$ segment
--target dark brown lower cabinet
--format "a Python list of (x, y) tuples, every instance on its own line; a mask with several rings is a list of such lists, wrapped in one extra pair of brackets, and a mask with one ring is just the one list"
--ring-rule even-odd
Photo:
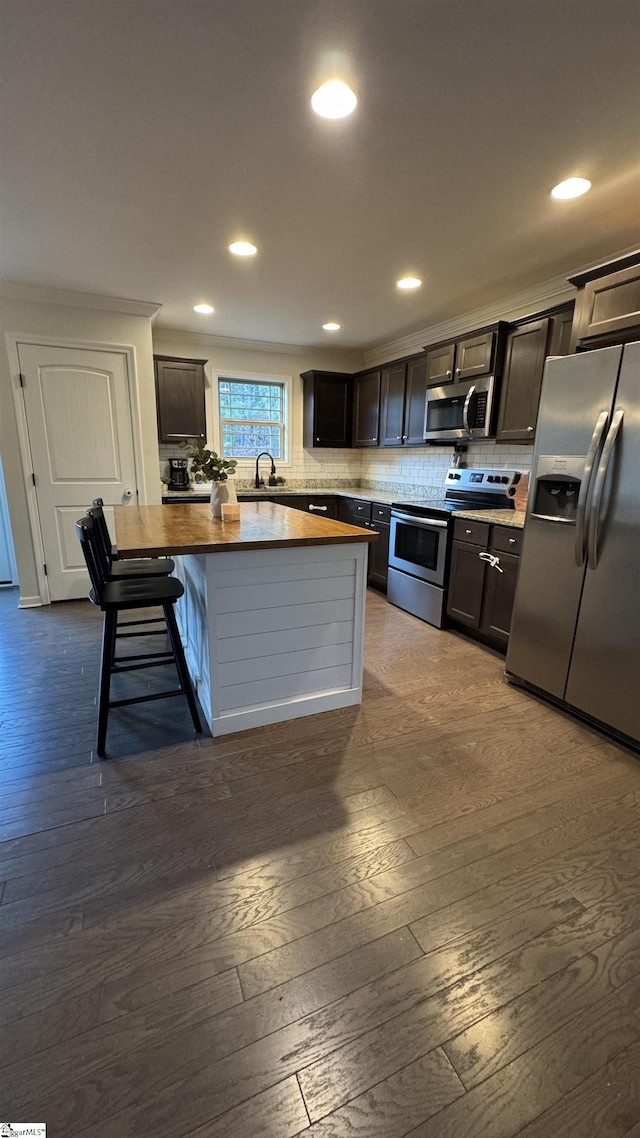
[[(482, 545), (453, 540), (448, 585), (447, 615), (453, 623), (465, 626), (496, 648), (505, 649), (508, 643), (517, 582), (519, 559), (516, 553), (503, 551), (511, 541), (518, 550), (522, 539), (519, 531), (500, 526), (491, 526), (489, 541)], [(493, 565), (489, 558), (497, 559)]]
[(346, 523), (374, 530), (379, 534), (378, 540), (369, 544), (368, 571), (368, 584), (385, 591), (387, 587), (388, 564), (390, 533), (390, 507), (357, 499), (339, 499), (338, 512), (338, 519)]
[(370, 523), (371, 528), (379, 534), (378, 540), (370, 545), (369, 560), (368, 584), (386, 591), (387, 585), (390, 532), (390, 524), (376, 521)]
[(479, 628), (481, 615), (485, 568), (485, 562), (478, 556), (485, 548), (459, 541), (453, 541), (449, 580), (449, 586), (447, 610), (449, 617), (475, 628)]
[(486, 563), (484, 589), (480, 631), (492, 640), (498, 641), (506, 647), (509, 636), (518, 575), (519, 557), (490, 549), (489, 553), (499, 558), (499, 568), (492, 568), (490, 563)]

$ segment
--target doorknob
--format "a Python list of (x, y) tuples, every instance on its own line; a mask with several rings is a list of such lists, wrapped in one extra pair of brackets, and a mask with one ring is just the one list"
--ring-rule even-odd
[(130, 499), (133, 495), (133, 490), (131, 489), (126, 489), (124, 492), (123, 496)]

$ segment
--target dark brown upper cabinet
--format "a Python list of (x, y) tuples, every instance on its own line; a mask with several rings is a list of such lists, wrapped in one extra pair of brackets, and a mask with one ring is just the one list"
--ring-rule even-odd
[(550, 315), (550, 331), (547, 356), (565, 356), (571, 353), (572, 328), (574, 312), (574, 302), (559, 309)]
[(380, 407), (381, 373), (379, 369), (354, 377), (354, 414), (353, 447), (372, 447), (379, 445), (380, 429)]
[(623, 258), (602, 265), (597, 268), (568, 279), (578, 288), (572, 335), (572, 350), (582, 350), (626, 342), (640, 337), (640, 250)]
[(456, 341), (425, 347), (427, 366), (427, 386), (432, 387), (455, 381), (462, 381), (490, 374), (500, 374), (503, 360), (505, 339), (508, 327), (503, 321), (463, 337)]
[(456, 343), (456, 350), (454, 376), (456, 381), (461, 381), (492, 373), (496, 358), (497, 332), (494, 328), (462, 339)]
[(159, 442), (176, 444), (191, 438), (206, 440), (205, 387), (204, 365), (208, 361), (155, 355), (154, 359), (157, 408), (158, 434)]
[(403, 442), (405, 446), (418, 445), (425, 445), (424, 434), (426, 391), (429, 385), (426, 355), (407, 360), (407, 370)]
[(545, 361), (548, 356), (569, 355), (573, 314), (573, 302), (563, 306), (520, 323), (508, 333), (506, 341), (498, 423), (496, 439), (503, 442), (534, 442)]
[(499, 415), (496, 441), (532, 442), (534, 438), (545, 361), (550, 328), (549, 318), (527, 322), (512, 330), (507, 336)]
[(351, 376), (343, 373), (315, 370), (302, 373), (304, 402), (303, 419), (303, 446), (308, 447), (321, 447), (344, 448), (352, 446), (352, 390), (353, 382)]
[(394, 447), (403, 445), (403, 435), (405, 411), (406, 363), (402, 362), (382, 369), (381, 376), (380, 446)]
[(453, 381), (455, 352), (455, 342), (442, 345), (426, 350), (426, 386), (438, 386)]
[(426, 393), (428, 385), (428, 365), (426, 355), (391, 364), (381, 371), (381, 411), (380, 446), (393, 447), (416, 445), (426, 445), (423, 434), (424, 428)]

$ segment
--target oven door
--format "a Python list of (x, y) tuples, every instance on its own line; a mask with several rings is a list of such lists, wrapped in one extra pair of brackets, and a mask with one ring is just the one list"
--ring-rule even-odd
[(420, 518), (392, 510), (390, 541), (389, 566), (441, 587), (444, 587), (448, 524), (446, 520)]
[(495, 376), (462, 383), (455, 383), (435, 388), (427, 389), (425, 411), (424, 440), (451, 440), (492, 437), (495, 417), (494, 410), (496, 383)]

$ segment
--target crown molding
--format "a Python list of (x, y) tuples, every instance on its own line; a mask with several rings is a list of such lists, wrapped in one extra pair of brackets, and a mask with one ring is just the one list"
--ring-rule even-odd
[(85, 292), (4, 280), (0, 280), (0, 296), (5, 298), (35, 303), (46, 303), (78, 308), (85, 308), (153, 318), (162, 307), (160, 303), (143, 301)]
[(178, 340), (206, 348), (220, 348), (251, 350), (284, 355), (299, 355), (311, 352), (350, 355), (354, 357), (354, 370), (358, 369), (363, 356), (362, 349), (331, 347), (303, 344), (294, 344), (212, 335), (183, 328), (155, 324), (153, 331), (153, 339), (154, 345)]
[(593, 269), (606, 262), (621, 258), (633, 252), (634, 248), (628, 248), (605, 258), (601, 258), (566, 273), (463, 314), (364, 350), (366, 365), (375, 365), (421, 352), (426, 344), (453, 339), (499, 320), (513, 321), (547, 308), (575, 299), (576, 291), (567, 278)]

